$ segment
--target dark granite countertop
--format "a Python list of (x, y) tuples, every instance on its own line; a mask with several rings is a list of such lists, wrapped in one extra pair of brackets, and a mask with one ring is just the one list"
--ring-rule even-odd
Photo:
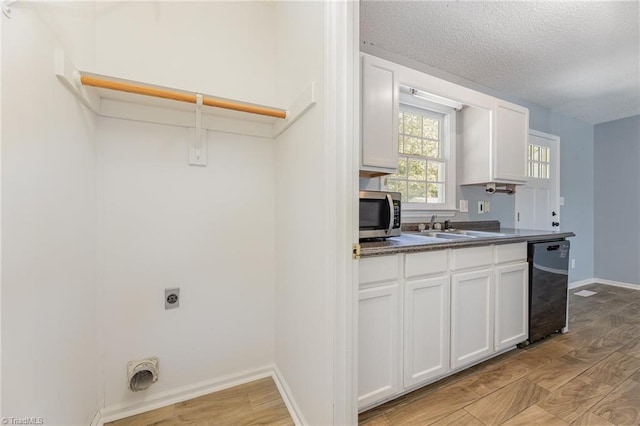
[(408, 253), (456, 248), (472, 247), (523, 242), (546, 241), (576, 236), (573, 232), (528, 230), (505, 228), (492, 229), (492, 231), (508, 235), (492, 237), (481, 237), (457, 240), (450, 240), (434, 238), (421, 235), (414, 231), (403, 232), (401, 236), (383, 239), (360, 241), (361, 257), (367, 257), (387, 255), (399, 253)]

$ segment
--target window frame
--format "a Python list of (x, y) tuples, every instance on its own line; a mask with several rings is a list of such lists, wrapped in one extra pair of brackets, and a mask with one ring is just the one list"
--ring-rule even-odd
[[(445, 201), (444, 203), (413, 203), (403, 202), (402, 206), (403, 212), (403, 217), (422, 217), (428, 212), (456, 211), (457, 194), (456, 189), (456, 147), (457, 143), (456, 120), (456, 110), (452, 108), (417, 98), (407, 94), (402, 93), (400, 96), (400, 110), (407, 110), (420, 113), (426, 112), (430, 112), (442, 115), (442, 127), (440, 133), (441, 153), (445, 171), (444, 176), (445, 180), (443, 185)], [(383, 184), (386, 191), (388, 181), (385, 177)], [(398, 156), (404, 156), (400, 152)]]
[[(527, 179), (543, 179), (547, 180), (550, 179), (551, 171), (551, 150), (548, 146), (539, 145), (527, 142)], [(538, 159), (536, 160), (533, 155), (534, 148), (538, 148)], [(542, 155), (543, 151), (545, 151), (547, 156), (546, 160), (543, 160)], [(546, 171), (545, 176), (542, 176), (542, 170)], [(533, 173), (533, 170), (537, 170), (537, 173)]]

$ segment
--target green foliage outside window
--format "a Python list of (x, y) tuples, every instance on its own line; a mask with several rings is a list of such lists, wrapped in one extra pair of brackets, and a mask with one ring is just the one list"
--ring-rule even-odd
[(442, 117), (434, 114), (423, 114), (407, 111), (401, 111), (399, 119), (399, 136), (398, 140), (399, 162), (399, 168), (398, 173), (388, 177), (388, 190), (402, 192), (402, 201), (406, 203), (444, 203), (445, 161), (442, 154), (442, 141), (441, 137)]

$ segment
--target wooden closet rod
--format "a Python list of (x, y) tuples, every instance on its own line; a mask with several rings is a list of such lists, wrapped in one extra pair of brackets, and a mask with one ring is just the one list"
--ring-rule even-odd
[[(133, 84), (90, 76), (81, 75), (80, 80), (83, 85), (120, 91), (137, 94), (162, 98), (196, 104), (196, 95), (168, 90), (160, 89)], [(203, 104), (209, 106), (233, 110), (243, 112), (268, 116), (284, 119), (286, 118), (286, 111), (278, 109), (259, 106), (250, 105), (237, 102), (206, 97), (203, 96)]]

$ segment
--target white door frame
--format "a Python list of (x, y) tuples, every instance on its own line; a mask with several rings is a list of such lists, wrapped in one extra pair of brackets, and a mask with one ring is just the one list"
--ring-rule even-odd
[[(2, 230), (0, 225), (0, 318), (2, 317), (1, 313), (2, 309), (2, 296), (1, 298), (2, 290), (1, 270), (2, 260), (1, 262), (2, 256), (1, 238)], [(2, 30), (4, 18), (0, 15), (0, 48), (2, 45)], [(1, 367), (2, 363), (1, 356), (2, 351), (1, 344), (2, 339), (0, 339), (0, 383), (2, 383), (2, 372)], [(1, 89), (2, 73), (2, 55), (0, 55), (0, 93), (2, 93)], [(2, 402), (1, 385), (0, 387), (0, 417), (4, 418), (2, 415)], [(0, 159), (1, 159), (2, 145), (2, 139), (0, 131)], [(0, 121), (1, 123), (2, 111), (1, 113), (2, 108), (0, 104)], [(1, 161), (0, 162), (0, 178), (2, 174), (1, 165)], [(1, 320), (0, 322), (0, 336), (2, 331)], [(0, 212), (2, 212), (1, 204), (0, 206)], [(0, 200), (2, 199), (0, 195)]]
[(352, 259), (351, 250), (353, 244), (358, 243), (359, 231), (357, 206), (359, 182), (359, 145), (353, 141), (359, 141), (359, 88), (360, 84), (359, 51), (359, 8), (357, 2), (328, 2), (325, 6), (325, 127), (327, 140), (324, 156), (325, 190), (325, 217), (328, 222), (325, 229), (335, 231), (325, 233), (324, 244), (326, 256), (324, 263), (327, 267), (327, 281), (333, 283), (333, 380), (333, 424), (348, 425), (357, 425), (357, 303), (358, 262)]
[[(560, 137), (558, 136), (531, 129), (529, 129), (528, 135), (550, 140), (555, 142), (557, 146), (557, 155), (556, 159), (553, 163), (553, 172), (557, 178), (554, 184), (555, 186), (554, 190), (558, 196), (557, 204), (553, 208), (557, 215), (555, 220), (560, 223), (560, 227), (562, 227), (562, 223), (560, 220), (560, 208), (562, 205), (561, 201), (562, 197), (560, 191)], [(518, 212), (516, 207), (514, 214), (514, 223), (516, 228), (518, 228)], [(529, 137), (527, 140), (527, 146), (529, 143)], [(517, 190), (516, 192), (516, 198), (517, 196)]]

